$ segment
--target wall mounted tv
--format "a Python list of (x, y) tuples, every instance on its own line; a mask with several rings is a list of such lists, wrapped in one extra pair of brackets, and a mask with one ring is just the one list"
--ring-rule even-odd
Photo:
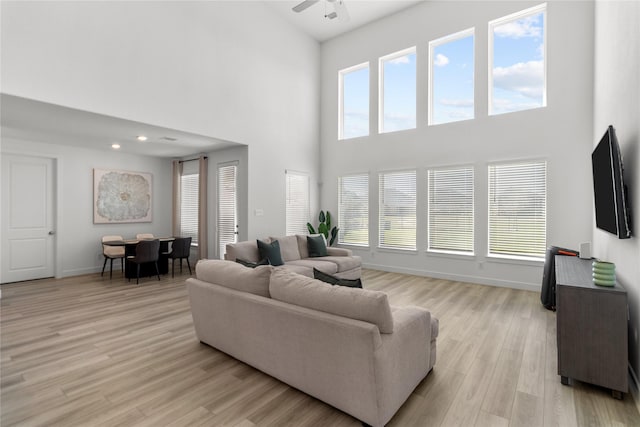
[(625, 239), (631, 236), (630, 220), (627, 205), (626, 189), (623, 179), (623, 165), (618, 143), (613, 125), (609, 127), (592, 153), (592, 161), (594, 192), (596, 227), (616, 235), (621, 239)]

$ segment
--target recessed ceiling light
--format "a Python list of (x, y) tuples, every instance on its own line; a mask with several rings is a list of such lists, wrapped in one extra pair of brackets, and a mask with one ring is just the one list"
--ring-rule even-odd
[(147, 139), (147, 137), (143, 135), (139, 135), (141, 136), (137, 136), (137, 140), (140, 141), (146, 141)]
[(120, 144), (114, 143), (113, 145), (112, 143), (112, 148), (114, 149), (118, 149), (120, 148)]

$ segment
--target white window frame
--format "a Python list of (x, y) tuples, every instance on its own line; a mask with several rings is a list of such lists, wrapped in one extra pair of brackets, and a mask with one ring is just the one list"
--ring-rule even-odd
[(475, 46), (476, 42), (475, 33), (475, 27), (473, 27), (440, 38), (429, 42), (429, 60), (428, 71), (429, 75), (428, 98), (428, 125), (433, 126), (443, 124), (453, 123), (454, 122), (436, 123), (433, 122), (434, 105), (433, 91), (434, 85), (434, 74), (433, 61), (434, 63), (433, 53), (435, 48), (453, 41), (465, 38), (470, 36), (473, 37), (473, 43), (472, 58), (474, 70), (474, 76), (473, 80), (474, 86), (474, 113), (472, 118), (454, 121), (455, 122), (475, 119)]
[[(444, 167), (430, 168), (427, 171), (427, 252), (451, 254), (467, 256), (475, 256), (475, 169), (473, 165), (457, 165)], [(471, 194), (466, 196), (471, 198), (471, 228), (470, 232), (471, 250), (463, 250), (436, 248), (431, 247), (432, 239), (432, 210), (433, 204), (432, 183), (433, 175), (442, 172), (454, 173), (457, 171), (465, 171), (465, 173), (471, 172)]]
[[(365, 68), (369, 70), (369, 84), (371, 79), (370, 65), (369, 61), (343, 69), (338, 72), (338, 124), (338, 139), (340, 140), (351, 139), (361, 137), (369, 136), (370, 132), (370, 111), (367, 111), (367, 123), (368, 127), (366, 135), (363, 135), (355, 137), (344, 137), (344, 76), (353, 72), (359, 71)], [(370, 106), (370, 101), (371, 97), (369, 92), (368, 102), (368, 106)]]
[[(520, 260), (539, 261), (544, 261), (547, 240), (547, 233), (548, 227), (547, 222), (548, 200), (548, 161), (545, 159), (524, 159), (505, 162), (490, 163), (487, 168), (487, 181), (488, 185), (487, 198), (487, 256), (491, 258), (496, 258)], [(515, 166), (517, 165), (530, 166), (536, 165), (544, 167), (544, 190), (545, 194), (544, 201), (544, 242), (542, 245), (541, 252), (537, 255), (530, 254), (528, 255), (519, 254), (497, 253), (492, 252), (491, 248), (492, 244), (491, 229), (492, 213), (492, 198), (494, 190), (492, 184), (492, 173), (491, 169), (494, 167)]]
[[(417, 216), (418, 212), (417, 205), (418, 188), (417, 175), (418, 177), (417, 169), (408, 169), (402, 170), (383, 171), (378, 173), (378, 247), (382, 249), (386, 249), (406, 251), (417, 251), (417, 246), (418, 217)], [(414, 173), (415, 185), (416, 186), (414, 195), (415, 201), (414, 207), (415, 217), (415, 229), (416, 235), (412, 246), (403, 247), (401, 246), (396, 246), (388, 244), (383, 244), (382, 240), (383, 232), (383, 221), (384, 217), (383, 212), (384, 202), (383, 185), (382, 187), (383, 175), (400, 174), (402, 173)]]
[[(418, 120), (417, 117), (417, 83), (418, 59), (416, 46), (414, 46), (380, 57), (378, 61), (378, 74), (379, 72), (378, 81), (378, 133), (382, 134), (385, 133), (390, 133), (414, 129), (416, 129)], [(414, 110), (416, 113), (416, 120), (415, 127), (406, 129), (385, 131), (384, 127), (384, 63), (386, 62), (410, 54), (416, 54), (416, 90), (414, 102)]]
[[(532, 109), (543, 108), (547, 106), (547, 43), (547, 2), (494, 20), (488, 22), (488, 115), (491, 116), (503, 114), (493, 112), (493, 80), (494, 58), (494, 31), (495, 27), (502, 25), (511, 21), (542, 13), (543, 17), (543, 47), (544, 69), (544, 87), (542, 105)], [(518, 110), (512, 112), (528, 111), (531, 109)]]
[[(300, 172), (289, 170), (285, 170), (285, 223), (286, 235), (304, 234), (308, 234), (307, 224), (310, 220), (310, 178), (308, 173)], [(304, 199), (302, 204), (290, 204), (290, 192), (297, 190), (303, 190)], [(293, 188), (292, 185), (300, 185), (300, 188)], [(299, 197), (293, 197), (294, 200), (299, 200)]]
[[(369, 230), (370, 222), (370, 214), (369, 203), (370, 199), (369, 195), (370, 183), (370, 177), (369, 173), (359, 173), (357, 174), (351, 174), (340, 176), (338, 179), (338, 226), (339, 230), (338, 237), (338, 244), (363, 247), (369, 247), (370, 243), (370, 234)], [(344, 234), (347, 230), (343, 222), (343, 208), (343, 187), (342, 183), (344, 178), (348, 178), (350, 177), (366, 177), (366, 184), (367, 194), (366, 207), (367, 226), (366, 230), (367, 234), (366, 243), (362, 243), (346, 242), (343, 240)]]

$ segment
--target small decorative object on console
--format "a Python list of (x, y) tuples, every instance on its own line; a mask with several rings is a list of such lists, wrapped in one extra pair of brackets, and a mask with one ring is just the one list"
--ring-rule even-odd
[(615, 264), (610, 262), (595, 260), (592, 264), (592, 275), (594, 284), (601, 286), (607, 286), (611, 287), (615, 286), (616, 282), (615, 269)]

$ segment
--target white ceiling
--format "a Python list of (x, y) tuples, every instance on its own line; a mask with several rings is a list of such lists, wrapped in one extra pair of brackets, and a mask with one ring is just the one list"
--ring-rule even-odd
[(322, 42), (381, 18), (392, 14), (426, 0), (343, 0), (350, 17), (349, 21), (343, 22), (339, 18), (331, 19), (325, 18), (325, 13), (331, 13), (334, 9), (333, 5), (326, 0), (321, 0), (299, 13), (292, 11), (293, 7), (302, 2), (302, 0), (263, 0), (285, 19), (318, 41)]
[[(122, 147), (118, 150), (127, 153), (161, 157), (178, 158), (203, 152), (207, 152), (238, 145), (234, 143), (200, 135), (99, 114), (4, 94), (0, 94), (2, 138), (6, 137), (103, 150), (112, 150), (111, 145), (117, 142)], [(140, 134), (148, 137), (147, 141), (141, 142), (136, 139)], [(176, 141), (171, 141), (164, 138), (172, 138)]]
[[(232, 142), (176, 130), (75, 109), (4, 94), (0, 94), (0, 121), (2, 137), (30, 140), (104, 150), (112, 150), (111, 145), (117, 142), (121, 147), (119, 151), (134, 154), (171, 158), (177, 158), (239, 145)], [(303, 0), (262, 0), (278, 14), (298, 28), (320, 42), (324, 41), (411, 6), (425, 0), (343, 0), (349, 14), (349, 20), (345, 22), (339, 18), (327, 19), (324, 15), (333, 11), (335, 7), (326, 0), (321, 0), (298, 14), (291, 9)], [(149, 139), (144, 142), (136, 141), (137, 135), (146, 135)], [(174, 137), (175, 141), (165, 139)]]

